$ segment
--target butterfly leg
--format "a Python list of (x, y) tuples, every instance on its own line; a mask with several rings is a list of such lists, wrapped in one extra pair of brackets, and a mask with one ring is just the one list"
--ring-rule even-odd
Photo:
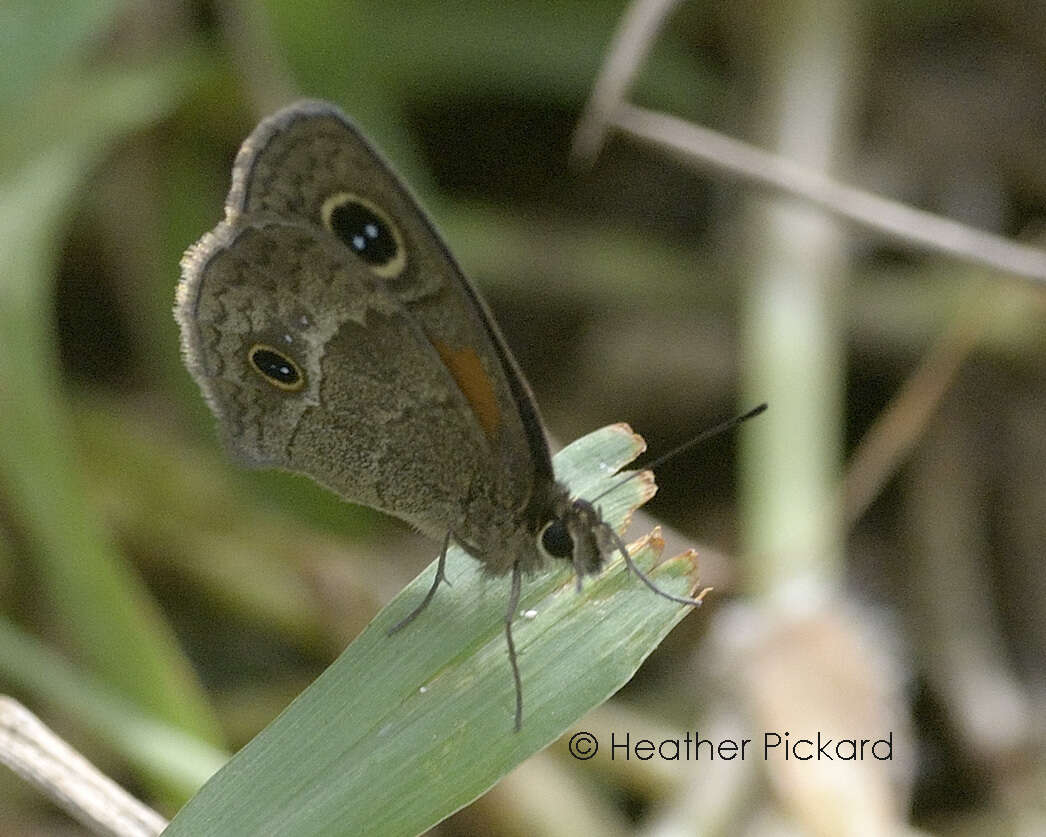
[(444, 572), (447, 552), (449, 547), (451, 533), (447, 532), (438, 560), (434, 581), (422, 601), (406, 616), (388, 630), (387, 635), (391, 636), (411, 622), (428, 606), (441, 582), (451, 583), (446, 579)]
[(505, 632), (510, 663), (514, 681), (516, 697), (516, 704), (514, 726), (514, 731), (518, 733), (522, 726), (522, 683), (511, 627), (520, 598), (522, 573), (519, 561), (513, 564), (509, 601), (505, 619)]
[(582, 580), (583, 578), (584, 570), (579, 561), (575, 550), (573, 562), (575, 572), (576, 584), (576, 593), (581, 595), (583, 588)]

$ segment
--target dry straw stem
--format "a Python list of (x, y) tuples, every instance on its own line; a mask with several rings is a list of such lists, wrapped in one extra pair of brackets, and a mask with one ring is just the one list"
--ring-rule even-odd
[(637, 107), (624, 101), (629, 86), (665, 19), (676, 6), (675, 0), (639, 0), (626, 12), (575, 134), (574, 155), (581, 163), (590, 163), (598, 153), (610, 128), (670, 151), (696, 167), (731, 173), (748, 181), (805, 200), (900, 243), (920, 249), (936, 252), (1046, 284), (1046, 252), (842, 183), (792, 161), (720, 133), (673, 116)]
[(909, 455), (956, 378), (963, 362), (976, 345), (987, 323), (981, 305), (970, 303), (959, 310), (888, 405), (879, 415), (861, 440), (848, 465), (843, 482), (840, 503), (845, 524), (851, 526), (858, 521), (905, 458)]
[[(897, 241), (1042, 282), (1046, 281), (1046, 252), (841, 183), (797, 163), (722, 134), (675, 117), (633, 106), (626, 101), (629, 87), (668, 16), (675, 10), (679, 0), (637, 0), (627, 8), (574, 136), (574, 158), (588, 164), (598, 155), (609, 131), (614, 129), (671, 151), (695, 166), (729, 172), (756, 184), (802, 198)], [(891, 405), (861, 443), (848, 468), (842, 492), (843, 515), (848, 524), (856, 522), (910, 450), (955, 377), (962, 362), (976, 344), (980, 330), (967, 310), (956, 316)]]
[(115, 837), (151, 837), (160, 833), (167, 824), (163, 817), (133, 797), (94, 767), (91, 763), (53, 732), (15, 699), (0, 695), (0, 761), (38, 788), (72, 816), (95, 833)]

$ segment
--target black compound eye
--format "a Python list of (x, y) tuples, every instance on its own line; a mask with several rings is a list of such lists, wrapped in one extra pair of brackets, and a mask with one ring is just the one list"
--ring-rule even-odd
[(378, 206), (358, 196), (345, 193), (340, 193), (327, 199), (323, 205), (321, 212), (324, 225), (375, 273), (384, 278), (391, 278), (401, 273), (406, 263), (406, 255), (398, 228)]
[(540, 536), (542, 549), (550, 556), (557, 558), (572, 558), (574, 547), (573, 540), (564, 521), (558, 519), (552, 521), (545, 527)]
[(304, 378), (299, 367), (292, 359), (270, 346), (258, 344), (252, 347), (247, 354), (251, 366), (271, 384), (286, 391), (298, 391), (304, 386)]

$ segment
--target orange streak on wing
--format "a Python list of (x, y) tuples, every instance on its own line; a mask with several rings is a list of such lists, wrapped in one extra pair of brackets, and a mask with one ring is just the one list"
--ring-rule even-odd
[(431, 341), (434, 347), (465, 397), (488, 439), (492, 440), (496, 437), (501, 420), (500, 413), (491, 379), (487, 376), (477, 352), (473, 348), (456, 349), (439, 341)]

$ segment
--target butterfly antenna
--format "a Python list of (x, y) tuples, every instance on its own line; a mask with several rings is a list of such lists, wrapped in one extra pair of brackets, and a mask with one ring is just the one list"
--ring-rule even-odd
[(641, 470), (634, 471), (615, 483), (595, 497), (589, 500), (593, 504), (629, 481), (635, 478), (645, 471), (654, 469), (684, 452), (711, 438), (729, 431), (742, 423), (763, 413), (769, 406), (764, 402), (745, 413), (722, 422), (706, 430), (699, 433), (694, 437), (650, 462), (643, 465)]
[(632, 572), (651, 590), (657, 595), (674, 602), (695, 607), (700, 607), (704, 593), (699, 594), (696, 598), (675, 595), (659, 587), (634, 561), (620, 535), (607, 525), (602, 524), (606, 527), (604, 533), (616, 550), (623, 556), (627, 569)]

